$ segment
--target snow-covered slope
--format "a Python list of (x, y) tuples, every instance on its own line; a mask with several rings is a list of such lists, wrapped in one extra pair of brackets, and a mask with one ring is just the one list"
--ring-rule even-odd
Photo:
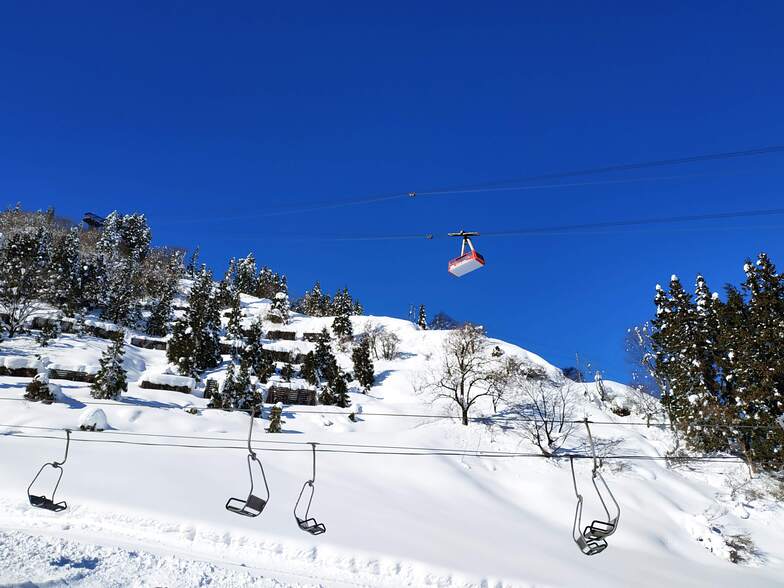
[[(401, 339), (398, 359), (376, 362), (377, 384), (367, 396), (352, 390), (350, 411), (320, 407), (293, 407), (284, 411), (284, 434), (273, 435), (256, 426), (253, 441), (266, 470), (272, 497), (259, 518), (243, 518), (224, 510), (228, 497), (248, 495), (248, 473), (244, 446), (248, 415), (211, 410), (191, 414), (182, 408), (207, 406), (199, 394), (143, 389), (136, 383), (143, 372), (162, 372), (166, 366), (165, 352), (127, 346), (126, 361), (130, 385), (120, 404), (104, 404), (110, 430), (86, 433), (77, 429), (83, 411), (94, 407), (88, 384), (59, 380), (65, 400), (50, 406), (13, 400), (0, 401), (0, 585), (45, 586), (653, 586), (784, 586), (784, 509), (760, 491), (761, 480), (737, 490), (747, 471), (734, 462), (696, 463), (687, 468), (668, 469), (664, 461), (608, 461), (603, 472), (623, 508), (619, 528), (606, 552), (591, 558), (581, 554), (570, 538), (575, 498), (568, 461), (525, 458), (439, 455), (390, 455), (343, 453), (328, 443), (526, 452), (535, 450), (514, 426), (412, 417), (371, 416), (375, 413), (444, 415), (449, 409), (417, 390), (421, 375), (435, 359), (446, 332), (422, 331), (407, 321), (378, 317), (352, 317), (355, 333), (371, 321), (395, 332)], [(574, 387), (579, 415), (615, 424), (593, 427), (597, 443), (617, 455), (661, 456), (672, 446), (669, 432), (623, 424), (640, 416), (617, 417), (582, 387)], [(0, 344), (0, 356), (44, 356), (59, 365), (96, 365), (106, 341), (64, 335), (44, 349), (25, 336)], [(25, 490), (42, 463), (63, 457), (63, 433), (22, 427), (76, 428), (58, 497), (68, 502), (68, 510), (55, 514), (30, 507)], [(305, 442), (321, 443), (312, 513), (327, 526), (327, 534), (313, 537), (298, 529), (291, 510), (303, 483), (310, 477), (311, 453)], [(729, 563), (726, 536), (747, 533), (757, 547), (745, 565)], [(575, 463), (588, 517), (599, 512), (600, 504), (590, 492), (590, 464), (582, 460)], [(0, 398), (21, 400), (28, 379), (5, 376), (0, 377)], [(313, 333), (330, 324), (330, 319), (295, 316), (286, 330)], [(539, 357), (509, 344), (493, 342), (555, 375), (558, 370)], [(242, 297), (247, 313), (265, 313), (268, 302)], [(566, 446), (584, 453), (587, 436), (579, 429)], [(276, 341), (276, 348), (308, 351), (310, 342)], [(354, 422), (344, 415), (304, 414), (326, 410), (358, 413)], [(624, 394), (625, 387), (609, 383), (612, 394)], [(490, 414), (490, 406), (481, 406), (477, 414)]]

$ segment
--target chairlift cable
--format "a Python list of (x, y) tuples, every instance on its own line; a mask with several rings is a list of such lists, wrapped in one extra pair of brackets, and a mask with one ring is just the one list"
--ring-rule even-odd
[[(436, 456), (506, 458), (524, 458), (593, 460), (593, 454), (567, 453), (547, 456), (540, 453), (526, 452), (505, 452), (492, 450), (432, 449), (411, 447), (403, 450), (364, 449), (369, 446), (345, 444), (355, 449), (343, 448), (321, 449), (321, 453), (360, 455), (409, 456)], [(161, 443), (134, 441), (72, 437), (71, 442), (189, 449), (230, 450), (247, 449), (247, 445), (216, 445)], [(603, 460), (694, 462), (706, 462), (713, 463), (734, 462), (746, 465), (746, 461), (734, 456), (658, 456), (626, 454), (600, 456)], [(62, 437), (51, 435), (36, 435), (20, 433), (0, 433), (0, 437), (13, 437), (29, 439), (46, 439), (62, 441)], [(264, 448), (263, 451), (282, 453), (301, 452), (312, 452), (311, 447), (298, 449), (292, 448)], [(297, 444), (311, 446), (312, 442), (292, 442)], [(255, 444), (267, 442), (260, 440), (254, 440)], [(327, 446), (326, 442), (318, 445)]]
[[(357, 413), (353, 411), (343, 412), (335, 411), (301, 410), (285, 408), (286, 413), (297, 415), (312, 415), (342, 417), (347, 417), (352, 414), (363, 417), (402, 418), (418, 418), (438, 420), (459, 420), (463, 417), (453, 415), (365, 412)], [(724, 423), (708, 420), (701, 421), (691, 421), (683, 425), (708, 429), (775, 430), (779, 428), (775, 426)], [(468, 417), (468, 421), (489, 424), (523, 422), (541, 422), (542, 419), (530, 418), (519, 416), (506, 417), (502, 416), (482, 416)], [(590, 425), (611, 426), (633, 426), (650, 428), (655, 427), (673, 427), (672, 423), (668, 422), (618, 421), (598, 421), (590, 420)], [(85, 405), (129, 407), (133, 405), (121, 402), (103, 402), (79, 401)], [(0, 397), (0, 401), (31, 402), (23, 398), (16, 398)], [(567, 420), (565, 424), (582, 425), (585, 420)], [(226, 412), (223, 408), (202, 407), (198, 410), (218, 410)], [(190, 407), (183, 405), (175, 405), (168, 408), (179, 410)], [(250, 412), (250, 409), (242, 409), (236, 408), (230, 412)], [(23, 427), (20, 425), (5, 425), (0, 422), (0, 427)], [(63, 430), (59, 428), (50, 428), (42, 427), (43, 430)], [(115, 431), (104, 431), (108, 433), (118, 433)]]

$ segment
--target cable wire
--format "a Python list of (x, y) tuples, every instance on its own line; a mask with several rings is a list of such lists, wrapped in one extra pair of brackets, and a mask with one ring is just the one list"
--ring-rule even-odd
[[(190, 219), (171, 220), (160, 224), (189, 224), (207, 221), (230, 221), (274, 217), (343, 208), (358, 205), (372, 204), (403, 199), (414, 199), (419, 196), (453, 195), (469, 193), (500, 191), (514, 191), (561, 188), (575, 186), (610, 184), (616, 184), (674, 179), (691, 176), (664, 176), (641, 178), (623, 178), (566, 184), (530, 185), (531, 182), (594, 175), (615, 172), (622, 172), (712, 161), (762, 156), (784, 152), (784, 145), (774, 145), (759, 148), (706, 154), (679, 158), (662, 159), (623, 164), (617, 164), (591, 168), (525, 176), (508, 180), (468, 184), (417, 191), (411, 190), (370, 196), (354, 199), (307, 203), (300, 206), (254, 214), (219, 217), (213, 216)], [(692, 176), (713, 174), (690, 174)]]
[[(461, 416), (454, 415), (410, 413), (368, 412), (358, 412), (352, 411), (344, 412), (332, 410), (304, 410), (284, 408), (284, 413), (288, 415), (312, 415), (342, 417), (347, 418), (353, 414), (355, 418), (368, 417), (397, 418), (417, 418), (439, 420), (461, 420)], [(692, 421), (683, 424), (697, 427), (723, 429), (766, 430), (779, 430), (776, 426), (757, 425), (740, 423), (736, 424), (705, 420), (703, 421)], [(470, 422), (489, 424), (512, 422), (542, 422), (542, 419), (526, 417), (520, 415), (508, 416), (489, 415), (483, 416), (467, 417)], [(673, 427), (672, 423), (667, 422), (619, 421), (595, 421), (589, 420), (589, 424), (596, 425), (608, 425), (646, 427)], [(146, 408), (182, 410), (186, 408), (196, 408), (201, 411), (210, 410), (228, 412), (249, 413), (252, 409), (234, 409), (227, 411), (221, 408), (205, 407), (196, 407), (192, 405), (171, 405), (163, 407), (143, 407)], [(87, 401), (78, 401), (82, 404), (87, 405), (103, 406), (138, 407), (135, 403), (127, 403), (112, 401), (103, 402)], [(0, 401), (33, 402), (22, 398), (0, 397)], [(564, 424), (583, 425), (585, 420), (565, 420)]]
[[(412, 456), (434, 456), (510, 458), (567, 459), (594, 459), (593, 455), (572, 452), (551, 455), (529, 452), (505, 452), (485, 450), (472, 450), (441, 448), (424, 449), (400, 447), (400, 450), (390, 451), (382, 449), (365, 449), (360, 445), (353, 446), (346, 444), (357, 449), (344, 448), (320, 449), (319, 453), (349, 454), (354, 455)], [(91, 439), (72, 437), (71, 442), (174, 448), (226, 450), (247, 450), (247, 445), (208, 445), (165, 443), (156, 443), (110, 439)], [(601, 460), (662, 461), (687, 461), (720, 463), (730, 461), (745, 464), (743, 460), (734, 456), (658, 456), (627, 454), (599, 456)], [(42, 439), (62, 441), (62, 437), (51, 435), (34, 435), (19, 433), (2, 433), (0, 437), (13, 437), (29, 439)], [(307, 446), (301, 449), (281, 448), (265, 448), (258, 451), (287, 453), (294, 452), (311, 452), (310, 443), (300, 443)], [(317, 443), (320, 447), (327, 444)]]

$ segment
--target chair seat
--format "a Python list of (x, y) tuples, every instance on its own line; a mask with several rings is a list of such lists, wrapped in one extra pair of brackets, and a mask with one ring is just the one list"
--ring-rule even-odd
[(612, 534), (615, 529), (615, 523), (611, 522), (594, 520), (591, 524), (584, 529), (584, 536), (598, 539), (606, 537)]
[(582, 552), (586, 555), (595, 555), (605, 550), (609, 544), (602, 538), (594, 538), (583, 536), (577, 537), (576, 541)]
[(29, 495), (29, 501), (32, 506), (56, 512), (61, 512), (67, 508), (67, 504), (64, 502), (55, 503), (50, 499), (44, 496)]
[(260, 515), (266, 505), (266, 501), (254, 495), (250, 495), (247, 500), (236, 498), (230, 498), (226, 504), (226, 509), (242, 516), (253, 517)]
[(303, 530), (313, 535), (319, 535), (325, 533), (326, 531), (325, 525), (322, 523), (317, 523), (315, 519), (311, 518), (304, 520), (297, 517), (298, 526)]

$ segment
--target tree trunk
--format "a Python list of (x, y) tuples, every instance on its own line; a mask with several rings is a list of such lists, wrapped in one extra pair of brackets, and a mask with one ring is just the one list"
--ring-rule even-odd
[(466, 408), (462, 408), (462, 423), (465, 427), (469, 424), (468, 409)]

